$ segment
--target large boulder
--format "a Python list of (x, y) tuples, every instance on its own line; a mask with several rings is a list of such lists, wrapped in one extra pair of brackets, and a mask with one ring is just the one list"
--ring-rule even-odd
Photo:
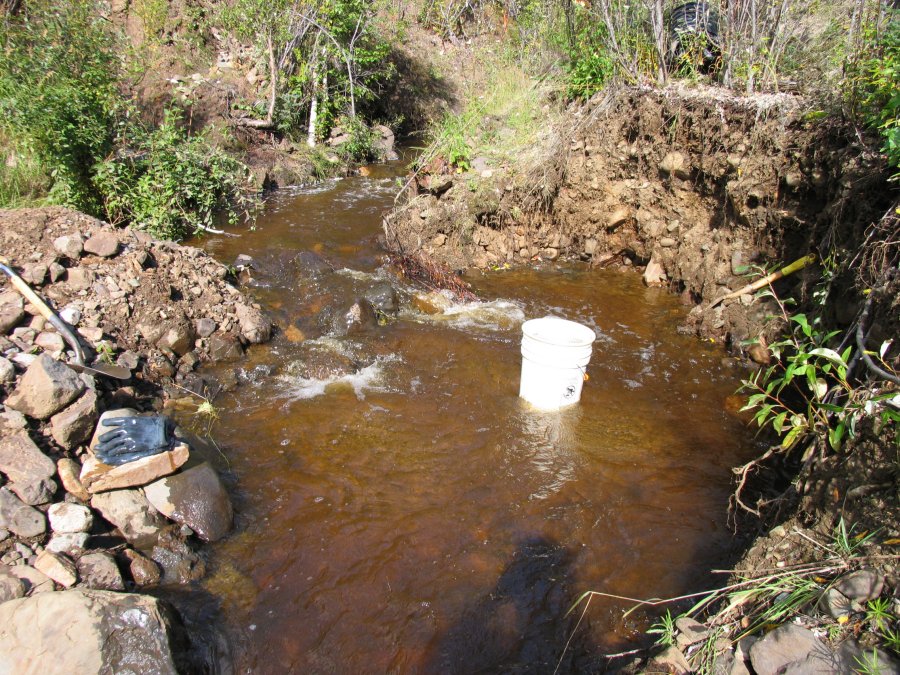
[(144, 492), (147, 500), (160, 512), (177, 523), (189, 526), (203, 541), (215, 541), (226, 535), (230, 531), (233, 518), (233, 511), (229, 497), (216, 472), (206, 461), (198, 465), (161, 479), (145, 487)]
[(77, 589), (12, 600), (0, 605), (0, 673), (40, 673), (44, 675), (68, 675), (72, 673), (136, 673), (160, 675), (179, 672), (178, 649), (183, 642), (177, 615), (158, 599), (141, 595)]
[(17, 388), (6, 400), (6, 405), (31, 417), (43, 420), (47, 419), (73, 402), (85, 389), (85, 385), (81, 378), (69, 367), (45, 354), (41, 354), (31, 364), (21, 379)]

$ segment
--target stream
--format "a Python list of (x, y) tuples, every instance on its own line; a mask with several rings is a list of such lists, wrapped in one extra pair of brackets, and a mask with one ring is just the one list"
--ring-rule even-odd
[[(391, 274), (376, 241), (383, 213), (391, 206), (402, 164), (373, 166), (371, 175), (324, 182), (316, 187), (278, 191), (251, 231), (236, 226), (237, 236), (209, 236), (197, 243), (226, 264), (242, 253), (255, 259), (250, 291), (282, 328), (271, 344), (252, 348), (245, 361), (208, 367), (214, 375), (237, 370), (243, 384), (214, 400), (220, 415), (213, 432), (229, 462), (236, 510), (235, 532), (211, 549), (207, 588), (222, 609), (236, 669), (239, 673), (378, 673), (585, 672), (598, 669), (597, 654), (627, 650), (660, 612), (621, 614), (635, 603), (597, 596), (566, 615), (583, 592), (591, 590), (633, 598), (669, 597), (702, 589), (715, 582), (708, 570), (733, 562), (736, 547), (726, 522), (732, 468), (758, 453), (751, 432), (726, 411), (725, 401), (739, 385), (740, 370), (728, 365), (721, 348), (675, 332), (687, 310), (663, 289), (645, 288), (635, 272), (590, 270), (585, 264), (550, 264), (467, 276), (480, 301), (427, 314), (409, 300), (414, 289)], [(580, 403), (557, 413), (539, 413), (518, 398), (522, 321), (551, 314), (586, 324), (597, 333)], [(400, 291), (401, 311), (378, 326), (342, 336), (327, 330), (329, 314), (386, 281)], [(333, 272), (300, 274), (295, 257), (312, 251), (335, 267)], [(328, 363), (354, 364), (350, 372), (309, 367), (325, 353)]]

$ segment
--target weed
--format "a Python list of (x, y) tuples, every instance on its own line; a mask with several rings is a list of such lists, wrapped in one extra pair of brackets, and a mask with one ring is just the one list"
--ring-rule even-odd
[(661, 616), (659, 621), (653, 624), (646, 632), (649, 634), (659, 636), (655, 642), (656, 645), (665, 646), (671, 646), (675, 644), (676, 629), (675, 624), (675, 617), (672, 616), (670, 610), (667, 609), (665, 613)]
[(893, 651), (898, 654), (900, 654), (900, 630), (896, 630), (892, 628), (886, 628), (881, 634), (881, 636), (887, 646)]
[(101, 340), (96, 346), (97, 355), (100, 361), (104, 363), (111, 364), (114, 362), (115, 350), (111, 342), (107, 340)]
[(876, 536), (878, 531), (860, 533), (854, 536), (853, 533), (855, 526), (851, 526), (849, 530), (842, 515), (834, 530), (832, 538), (835, 551), (842, 557), (849, 558), (856, 556), (862, 548), (872, 540)]
[(866, 652), (861, 656), (855, 658), (857, 666), (853, 671), (861, 675), (882, 675), (882, 671), (881, 664), (877, 650), (874, 649), (869, 652)]
[(747, 627), (742, 634), (749, 635), (768, 625), (779, 624), (799, 613), (818, 598), (824, 589), (815, 579), (795, 574), (788, 574), (781, 577), (768, 579), (744, 589), (737, 591), (729, 596), (729, 609), (751, 604), (752, 608), (747, 615)]
[(691, 660), (693, 667), (693, 671), (699, 675), (712, 675), (717, 672), (716, 666), (719, 649), (719, 641), (724, 635), (724, 630), (720, 627), (715, 627), (710, 630), (708, 635), (700, 644), (696, 652), (692, 655)]
[(888, 628), (889, 623), (896, 618), (890, 613), (891, 601), (887, 598), (877, 598), (867, 603), (866, 616), (866, 621), (869, 622), (873, 630), (883, 634)]

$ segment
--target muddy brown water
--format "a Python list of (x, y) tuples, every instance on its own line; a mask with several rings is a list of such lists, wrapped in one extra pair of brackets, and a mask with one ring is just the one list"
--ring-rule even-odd
[[(376, 244), (381, 215), (391, 204), (399, 165), (378, 167), (369, 175), (277, 194), (251, 232), (238, 227), (239, 237), (209, 236), (200, 244), (225, 263), (241, 252), (256, 258), (253, 293), (285, 329), (270, 345), (253, 348), (240, 369), (250, 382), (215, 400), (221, 416), (215, 430), (236, 482), (236, 532), (210, 551), (212, 573), (205, 584), (222, 605), (238, 673), (416, 673), (539, 672), (586, 672), (600, 667), (596, 654), (626, 649), (653, 618), (639, 612), (621, 620), (630, 603), (595, 597), (575, 631), (580, 612), (566, 613), (583, 592), (591, 590), (635, 598), (669, 597), (701, 589), (711, 581), (707, 570), (728, 562), (734, 546), (726, 521), (730, 468), (755, 454), (753, 436), (725, 410), (725, 400), (737, 387), (739, 374), (724, 364), (721, 348), (675, 333), (685, 310), (666, 291), (645, 288), (635, 273), (591, 270), (575, 263), (496, 272), (468, 277), (482, 302), (428, 317), (405, 303), (399, 317), (369, 332), (342, 338), (305, 336), (315, 314), (352, 299), (378, 280), (390, 279)], [(591, 326), (598, 333), (580, 405), (555, 413), (538, 413), (518, 398), (522, 320), (552, 314)], [(363, 367), (355, 376), (305, 379), (301, 367), (311, 343), (346, 354)], [(290, 261), (300, 251), (317, 251), (338, 269), (316, 280), (300, 277)]]

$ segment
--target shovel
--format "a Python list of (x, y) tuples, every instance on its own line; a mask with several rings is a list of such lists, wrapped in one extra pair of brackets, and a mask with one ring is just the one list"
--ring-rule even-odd
[(123, 380), (131, 379), (131, 371), (127, 368), (117, 365), (101, 363), (89, 366), (84, 363), (84, 352), (74, 333), (28, 285), (18, 274), (5, 264), (6, 259), (0, 259), (0, 270), (8, 276), (13, 286), (33, 305), (38, 308), (42, 316), (54, 326), (74, 351), (76, 356), (76, 362), (67, 364), (74, 370)]

